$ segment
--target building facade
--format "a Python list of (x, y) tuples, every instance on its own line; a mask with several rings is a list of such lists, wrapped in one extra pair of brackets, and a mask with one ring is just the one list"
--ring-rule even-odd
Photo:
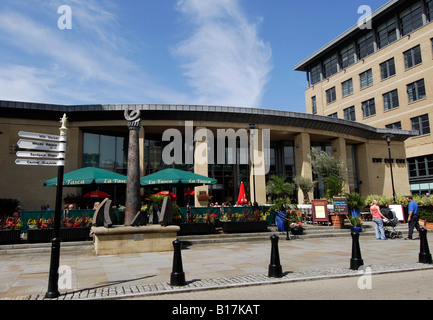
[(405, 142), (411, 193), (424, 194), (433, 191), (433, 138), (430, 125), (433, 118), (433, 22), (433, 0), (392, 0), (372, 14), (365, 24), (353, 27), (306, 59), (295, 66), (295, 70), (306, 72), (308, 87), (305, 93), (307, 113), (339, 118), (362, 123), (379, 128), (391, 128), (418, 131), (417, 136), (410, 138)]
[[(273, 175), (286, 175), (290, 178), (300, 174), (313, 179), (312, 169), (308, 157), (313, 147), (322, 150), (344, 160), (346, 176), (346, 191), (364, 194), (379, 194), (392, 195), (390, 167), (383, 159), (388, 159), (387, 143), (382, 136), (393, 133), (392, 155), (396, 162), (393, 168), (397, 195), (409, 194), (408, 174), (404, 142), (415, 134), (411, 131), (395, 129), (377, 128), (341, 119), (334, 119), (322, 116), (271, 110), (213, 106), (167, 105), (108, 105), (68, 106), (0, 101), (0, 146), (3, 151), (0, 155), (1, 172), (0, 179), (0, 197), (19, 200), (25, 210), (38, 210), (42, 204), (49, 204), (53, 209), (56, 189), (43, 187), (44, 181), (57, 176), (57, 169), (52, 167), (19, 166), (15, 164), (20, 131), (42, 133), (55, 135), (59, 133), (59, 120), (65, 113), (69, 120), (66, 151), (65, 172), (91, 166), (126, 174), (127, 163), (128, 129), (124, 114), (125, 110), (140, 110), (142, 119), (139, 133), (141, 177), (168, 167), (174, 167), (218, 179), (217, 185), (196, 187), (194, 199), (187, 199), (197, 206), (208, 205), (196, 199), (199, 192), (203, 191), (213, 196), (212, 201), (221, 203), (227, 201), (234, 203), (237, 199), (240, 183), (245, 182), (249, 201), (256, 201), (261, 205), (267, 203), (266, 182)], [(252, 143), (256, 141), (247, 135), (246, 142), (242, 133), (250, 133), (253, 127), (258, 138), (257, 156), (269, 159), (267, 171), (260, 171), (249, 156)], [(183, 154), (176, 163), (168, 163), (163, 157), (177, 157), (171, 144), (175, 139), (170, 137), (173, 132), (180, 133)], [(64, 187), (63, 197), (79, 197), (97, 186), (79, 188)], [(222, 137), (219, 133), (234, 133), (236, 158), (231, 155), (226, 137)], [(206, 155), (198, 161), (197, 154), (191, 162), (186, 154), (190, 150), (199, 151)], [(125, 191), (118, 187), (117, 198), (120, 205)], [(293, 199), (302, 204), (303, 196), (300, 189)], [(162, 190), (142, 190), (143, 195)], [(111, 194), (112, 190), (99, 186), (101, 190)], [(190, 140), (188, 131), (194, 133), (194, 139)], [(184, 191), (177, 198), (184, 198)]]

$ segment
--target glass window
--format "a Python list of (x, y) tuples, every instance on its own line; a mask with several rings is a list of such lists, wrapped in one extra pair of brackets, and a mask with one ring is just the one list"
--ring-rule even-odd
[(363, 89), (369, 86), (373, 85), (373, 80), (372, 69), (370, 69), (360, 74), (360, 77), (361, 89)]
[(409, 174), (412, 179), (413, 178), (424, 176), (429, 176), (433, 175), (433, 155), (429, 154), (431, 155), (422, 156), (414, 158), (408, 158)]
[(334, 118), (338, 118), (338, 113), (336, 112), (331, 114), (330, 114), (327, 116)]
[(428, 114), (427, 114), (420, 116), (412, 118), (411, 117), (412, 126), (412, 130), (418, 131), (419, 133), (419, 135), (429, 134), (430, 132), (429, 119)]
[(383, 94), (384, 104), (384, 109), (385, 111), (390, 110), (399, 106), (398, 92), (397, 89), (394, 90), (387, 93)]
[(422, 62), (421, 50), (420, 45), (417, 46), (409, 50), (404, 52), (405, 68), (407, 69), (419, 64)]
[(432, 22), (433, 20), (433, 0), (428, 0), (430, 1), (426, 1), (427, 11), (426, 9), (427, 13), (427, 17), (430, 22)]
[(380, 63), (381, 72), (381, 76), (382, 80), (383, 80), (395, 74), (396, 72), (395, 67), (395, 63), (394, 58), (392, 58), (388, 60), (381, 64)]
[(385, 126), (387, 129), (402, 129), (401, 122), (399, 121)]
[(358, 45), (358, 51), (359, 59), (362, 59), (371, 54), (374, 53), (374, 36), (373, 32), (369, 32), (369, 33), (359, 38), (357, 43)]
[(106, 170), (122, 172), (126, 167), (126, 163), (127, 147), (125, 147), (126, 138), (113, 136), (103, 135), (88, 133), (84, 133), (83, 150), (83, 167), (98, 167)]
[(88, 133), (84, 133), (83, 152), (83, 167), (98, 167), (99, 165), (99, 135), (95, 134)]
[(315, 95), (313, 98), (312, 96), (312, 114), (317, 114), (317, 99)]
[(344, 69), (355, 63), (355, 49), (353, 44), (343, 48), (340, 52), (340, 58), (341, 68)]
[(343, 97), (345, 97), (353, 93), (353, 83), (352, 79), (348, 79), (350, 80), (345, 81), (342, 83), (342, 87)]
[(422, 79), (407, 85), (407, 90), (409, 102), (413, 102), (422, 99), (424, 99), (426, 96), (424, 81), (424, 79)]
[(393, 42), (397, 40), (396, 26), (396, 22), (395, 19), (392, 19), (387, 22), (379, 26), (377, 30), (378, 40), (378, 44), (379, 48), (382, 48)]
[(338, 61), (337, 54), (334, 54), (334, 55), (324, 60), (323, 65), (324, 72), (324, 76), (325, 78), (329, 78), (330, 77), (338, 72)]
[(362, 104), (363, 116), (364, 118), (375, 115), (376, 114), (375, 105), (375, 100), (374, 98), (363, 102)]
[(356, 121), (355, 108), (353, 105), (352, 107), (351, 107), (344, 109), (344, 119), (347, 120)]
[(419, 28), (423, 25), (422, 12), (421, 6), (419, 2), (404, 10), (400, 15), (400, 19), (402, 36), (404, 36)]
[(326, 91), (327, 101), (328, 104), (336, 100), (336, 90), (334, 86), (333, 88), (329, 89)]
[(321, 64), (319, 64), (317, 65), (311, 69), (311, 84), (313, 85), (320, 82), (321, 80)]

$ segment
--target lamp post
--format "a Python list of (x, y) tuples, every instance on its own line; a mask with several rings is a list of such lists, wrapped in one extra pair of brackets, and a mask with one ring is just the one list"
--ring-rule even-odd
[(387, 134), (383, 137), (386, 139), (388, 147), (389, 160), (391, 177), (392, 187), (393, 197), (395, 203), (396, 200), (396, 196), (394, 183), (393, 168), (392, 164), (391, 147), (391, 138), (394, 136), (390, 134)]

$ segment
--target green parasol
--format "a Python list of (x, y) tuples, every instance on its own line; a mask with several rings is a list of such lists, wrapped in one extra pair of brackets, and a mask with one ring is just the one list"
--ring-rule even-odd
[(181, 170), (175, 169), (167, 169), (145, 176), (140, 179), (141, 186), (162, 185), (183, 185), (194, 186), (216, 184), (218, 180), (201, 175)]
[[(93, 167), (84, 168), (69, 172), (64, 175), (64, 181), (63, 183), (65, 187), (79, 187), (84, 185), (95, 184), (126, 184), (127, 180), (126, 176), (113, 172)], [(44, 182), (44, 186), (51, 187), (57, 187), (57, 177), (48, 180)]]

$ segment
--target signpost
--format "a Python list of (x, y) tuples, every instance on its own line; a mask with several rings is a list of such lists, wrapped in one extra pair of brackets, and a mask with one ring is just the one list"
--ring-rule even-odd
[(64, 160), (41, 160), (21, 159), (16, 159), (15, 162), (18, 165), (38, 166), (64, 166)]
[(23, 151), (19, 151), (15, 154), (19, 157), (22, 158), (39, 158), (58, 159), (64, 159), (64, 153), (55, 153), (41, 152)]
[[(16, 156), (24, 159), (16, 159), (15, 163), (18, 165), (37, 166), (58, 166), (58, 171), (55, 212), (54, 225), (54, 229), (52, 241), (50, 267), (48, 283), (48, 290), (45, 296), (47, 298), (56, 298), (60, 296), (58, 289), (58, 272), (60, 261), (60, 228), (62, 204), (63, 181), (65, 160), (67, 126), (67, 118), (65, 113), (61, 121), (60, 136), (54, 135), (21, 131), (18, 133), (19, 137), (24, 138), (19, 140), (17, 144), (20, 149), (31, 150), (29, 151), (17, 151)], [(37, 139), (35, 140), (27, 140), (29, 139)]]
[(20, 139), (17, 144), (19, 148), (24, 149), (35, 150), (46, 151), (65, 152), (66, 143), (62, 142), (41, 141), (35, 140), (28, 140)]
[(21, 131), (18, 133), (19, 137), (33, 139), (46, 140), (53, 141), (66, 142), (66, 138), (65, 136), (49, 135), (50, 134), (37, 133)]

